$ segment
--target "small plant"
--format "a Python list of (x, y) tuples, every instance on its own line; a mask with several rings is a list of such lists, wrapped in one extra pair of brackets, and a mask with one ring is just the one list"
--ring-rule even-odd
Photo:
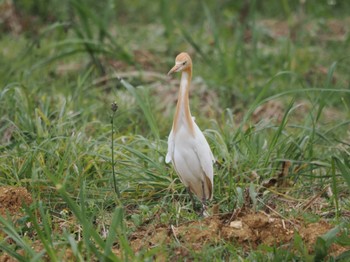
[(118, 109), (118, 106), (115, 101), (111, 105), (111, 110), (112, 112), (110, 116), (112, 132), (111, 130), (111, 143), (112, 167), (112, 171), (114, 190), (119, 200), (120, 198), (120, 192), (118, 187), (117, 184), (115, 172), (115, 168), (114, 151), (114, 116)]

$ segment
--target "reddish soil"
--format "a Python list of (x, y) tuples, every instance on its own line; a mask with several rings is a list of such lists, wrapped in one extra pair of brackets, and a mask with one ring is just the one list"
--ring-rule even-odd
[[(313, 248), (317, 237), (322, 235), (334, 227), (324, 220), (314, 223), (306, 224), (303, 220), (295, 219), (284, 219), (280, 216), (272, 214), (267, 214), (261, 211), (255, 212), (247, 208), (230, 213), (214, 215), (206, 218), (200, 219), (175, 226), (174, 225), (151, 224), (140, 227), (129, 237), (130, 245), (136, 253), (142, 249), (149, 249), (161, 245), (169, 245), (175, 242), (179, 243), (179, 247), (174, 250), (176, 256), (180, 259), (188, 255), (189, 250), (200, 251), (204, 247), (208, 245), (217, 245), (224, 242), (232, 242), (241, 247), (248, 252), (249, 250), (258, 248), (259, 245), (276, 246), (288, 248), (288, 245), (293, 243), (295, 232), (298, 232), (309, 252), (313, 252)], [(21, 208), (23, 203), (29, 205), (32, 201), (32, 197), (24, 187), (0, 187), (0, 213), (2, 216), (9, 214), (14, 218), (18, 217), (21, 213)], [(343, 247), (333, 244), (330, 249), (331, 255), (337, 255), (347, 250)], [(37, 240), (33, 240), (33, 248), (39, 252), (44, 246)], [(14, 261), (7, 253), (0, 255), (0, 262), (5, 261)], [(159, 254), (156, 259), (165, 260), (166, 254)], [(112, 250), (118, 255), (122, 252), (116, 247)], [(69, 258), (73, 256), (68, 248)], [(55, 229), (60, 231), (59, 226)], [(23, 249), (17, 252), (22, 253)]]
[(16, 216), (21, 213), (21, 209), (23, 204), (29, 205), (32, 203), (32, 199), (31, 195), (27, 190), (27, 189), (23, 187), (7, 186), (4, 186), (0, 187), (0, 215), (6, 217), (7, 213), (12, 216)]
[[(130, 238), (131, 245), (136, 253), (144, 248), (150, 248), (161, 245), (166, 245), (176, 240), (183, 248), (181, 253), (189, 249), (200, 251), (206, 245), (214, 245), (224, 242), (233, 242), (247, 250), (255, 249), (262, 244), (269, 246), (278, 246), (287, 245), (293, 241), (295, 232), (298, 232), (311, 253), (317, 237), (322, 235), (329, 231), (333, 226), (323, 220), (316, 223), (306, 224), (298, 220), (293, 221), (289, 220), (285, 220), (279, 217), (261, 212), (254, 212), (248, 209), (241, 211), (238, 215), (234, 216), (232, 214), (218, 215), (213, 216), (197, 221), (190, 222), (179, 226), (164, 226), (150, 225), (144, 228), (139, 228)], [(338, 254), (346, 250), (341, 246), (333, 245), (331, 249), (332, 254)]]

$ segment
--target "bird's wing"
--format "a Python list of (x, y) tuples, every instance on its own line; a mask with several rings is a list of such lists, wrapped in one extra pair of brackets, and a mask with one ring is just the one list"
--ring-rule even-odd
[(194, 144), (194, 150), (198, 159), (201, 168), (203, 172), (203, 178), (206, 185), (208, 192), (208, 196), (205, 192), (205, 196), (209, 197), (210, 200), (213, 196), (213, 178), (214, 174), (213, 169), (213, 155), (207, 141), (204, 136), (201, 132), (198, 132), (197, 135), (196, 140)]
[[(202, 169), (207, 177), (212, 181), (213, 181), (213, 163), (215, 160), (208, 143), (202, 132), (198, 131), (200, 132), (197, 132), (197, 138), (195, 143), (194, 144), (194, 150), (196, 153), (200, 162), (201, 166)], [(197, 126), (198, 130), (200, 129)]]
[[(209, 149), (212, 162), (213, 163), (217, 162), (216, 161), (214, 156), (211, 150), (210, 149), (210, 148), (204, 136), (201, 131), (200, 130), (198, 126), (197, 127), (196, 125), (197, 133), (201, 133), (203, 136), (201, 139), (202, 141), (204, 137), (205, 142), (208, 146)], [(195, 117), (192, 116), (192, 119), (195, 124)], [(203, 148), (204, 150), (207, 148)]]
[(171, 131), (168, 138), (168, 150), (165, 161), (166, 163), (170, 163), (173, 159), (174, 151), (174, 141), (173, 130), (171, 130)]

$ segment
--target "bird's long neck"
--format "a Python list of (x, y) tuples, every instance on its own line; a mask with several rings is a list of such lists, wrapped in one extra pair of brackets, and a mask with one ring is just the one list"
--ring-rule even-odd
[(189, 92), (192, 75), (192, 68), (188, 68), (187, 70), (182, 72), (181, 78), (180, 87), (176, 109), (173, 125), (173, 131), (176, 133), (180, 125), (185, 125), (194, 136), (194, 129), (193, 122), (190, 110), (189, 101)]

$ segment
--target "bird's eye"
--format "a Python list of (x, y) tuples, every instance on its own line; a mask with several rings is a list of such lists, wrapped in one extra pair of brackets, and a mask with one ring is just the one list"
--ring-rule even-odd
[(182, 64), (183, 66), (186, 65), (187, 61), (184, 61)]

